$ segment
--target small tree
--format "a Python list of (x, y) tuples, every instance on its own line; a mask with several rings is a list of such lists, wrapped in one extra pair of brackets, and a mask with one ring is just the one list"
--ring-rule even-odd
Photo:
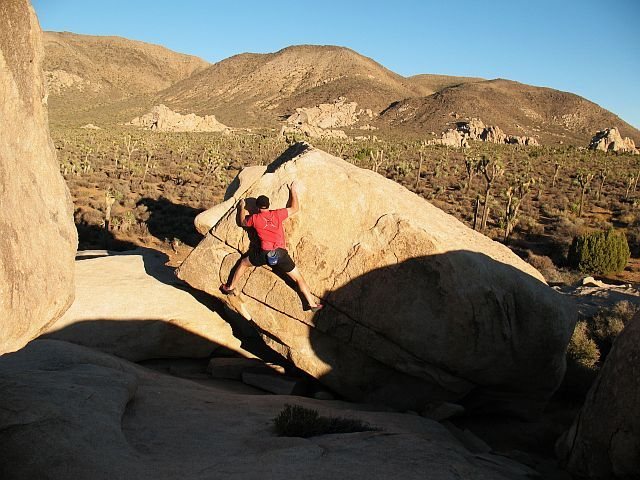
[(515, 186), (509, 186), (506, 191), (507, 201), (505, 211), (504, 226), (505, 230), (504, 237), (504, 241), (507, 242), (510, 235), (517, 222), (521, 204), (523, 200), (528, 193), (535, 182), (533, 178), (530, 178), (526, 180), (521, 178), (517, 182)]
[(630, 252), (626, 236), (622, 233), (616, 233), (612, 228), (605, 232), (599, 231), (589, 233), (575, 237), (570, 248), (568, 258), (569, 264), (573, 267), (585, 273), (605, 274), (622, 271), (625, 267), (630, 256)]
[(371, 158), (373, 168), (371, 169), (375, 172), (378, 173), (379, 168), (383, 165), (385, 161), (384, 154), (384, 150), (378, 150), (374, 153), (372, 150), (370, 153), (370, 160)]
[(484, 175), (486, 183), (484, 206), (481, 224), (480, 231), (484, 231), (488, 219), (490, 191), (496, 179), (500, 177), (504, 174), (504, 168), (496, 161), (483, 157), (478, 164), (479, 171)]
[(599, 174), (600, 183), (598, 189), (597, 196), (597, 200), (599, 201), (600, 200), (602, 191), (607, 177), (609, 173), (609, 169), (607, 165), (606, 165), (600, 169)]
[(554, 172), (552, 180), (552, 188), (556, 187), (555, 186), (556, 181), (561, 167), (561, 163), (557, 161), (556, 161), (554, 165)]
[(469, 192), (472, 182), (473, 178), (478, 171), (479, 160), (475, 158), (465, 158), (465, 166), (467, 174), (467, 183), (465, 191)]
[(594, 174), (581, 171), (576, 174), (576, 180), (581, 188), (580, 200), (578, 213), (578, 217), (581, 217), (582, 215), (583, 208), (586, 191), (594, 177)]

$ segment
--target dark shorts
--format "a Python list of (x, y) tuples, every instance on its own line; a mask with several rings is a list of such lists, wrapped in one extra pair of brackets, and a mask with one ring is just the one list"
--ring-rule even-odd
[[(271, 267), (278, 272), (287, 273), (291, 272), (295, 268), (295, 264), (286, 249), (278, 248), (278, 263)], [(251, 248), (248, 254), (251, 264), (256, 267), (268, 265), (267, 258), (267, 251), (256, 248)]]

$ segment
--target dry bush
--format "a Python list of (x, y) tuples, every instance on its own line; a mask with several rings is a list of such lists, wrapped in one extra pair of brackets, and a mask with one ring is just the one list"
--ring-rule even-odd
[(584, 219), (570, 217), (562, 213), (555, 225), (555, 240), (560, 243), (571, 244), (574, 238), (579, 235), (583, 234), (586, 230)]
[(567, 358), (567, 368), (560, 391), (573, 398), (581, 399), (585, 397), (597, 375), (600, 353), (596, 344), (589, 336), (587, 323), (584, 321), (579, 321), (576, 325), (574, 332), (568, 346), (566, 358)]
[(534, 254), (533, 252), (529, 251), (527, 255), (526, 261), (540, 272), (547, 281), (547, 282), (558, 283), (564, 283), (564, 279), (563, 276), (553, 262), (552, 259), (547, 256)]
[(631, 303), (627, 301), (620, 301), (610, 308), (606, 309), (602, 309), (591, 319), (589, 327), (591, 335), (601, 352), (601, 359), (603, 362), (610, 350), (615, 339), (625, 326), (640, 309), (640, 306)]
[(600, 357), (600, 352), (594, 340), (590, 337), (587, 322), (583, 321), (578, 321), (575, 328), (567, 349), (567, 356), (569, 360), (588, 369), (595, 370)]
[(536, 219), (531, 216), (527, 215), (522, 215), (518, 223), (518, 231), (526, 233), (532, 235), (543, 235), (545, 231), (544, 225), (540, 224)]
[(273, 420), (275, 432), (278, 436), (307, 438), (320, 435), (350, 433), (368, 431), (378, 431), (379, 428), (372, 426), (367, 423), (357, 419), (337, 417), (324, 417), (319, 415), (318, 411), (297, 405), (292, 405), (286, 404), (284, 408)]

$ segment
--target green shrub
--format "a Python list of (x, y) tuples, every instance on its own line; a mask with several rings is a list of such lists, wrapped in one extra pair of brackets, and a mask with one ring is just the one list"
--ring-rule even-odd
[(287, 404), (283, 410), (273, 419), (275, 430), (278, 436), (297, 437), (301, 437), (305, 438), (319, 435), (341, 433), (349, 433), (367, 431), (377, 431), (378, 429), (360, 420), (335, 417), (326, 417), (320, 416), (317, 410), (308, 409), (301, 406)]
[(605, 274), (622, 271), (625, 267), (628, 261), (630, 254), (629, 248), (626, 237), (623, 233), (616, 233), (612, 228), (605, 232), (599, 231), (588, 233), (575, 237), (569, 251), (568, 260), (570, 265), (586, 273)]

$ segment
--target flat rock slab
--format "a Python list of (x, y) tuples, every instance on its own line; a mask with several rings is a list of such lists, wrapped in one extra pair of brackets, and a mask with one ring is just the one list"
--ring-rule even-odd
[(46, 337), (64, 340), (95, 348), (134, 361), (155, 358), (182, 357), (207, 357), (220, 346), (241, 353), (240, 341), (234, 337), (231, 327), (215, 312), (199, 301), (189, 292), (190, 288), (174, 276), (171, 268), (165, 266), (165, 255), (149, 249), (141, 249), (128, 252), (112, 253), (101, 251), (79, 252), (75, 265), (76, 287), (76, 299), (70, 308), (49, 330)]
[[(288, 479), (364, 478), (378, 480), (393, 478), (451, 480), (465, 479), (484, 480), (524, 479), (528, 477), (471, 454), (441, 424), (413, 415), (373, 411), (363, 406), (336, 401), (328, 403), (298, 397), (242, 395), (154, 372), (116, 357), (66, 342), (51, 340), (36, 340), (19, 352), (0, 357), (0, 413), (0, 446), (0, 477), (9, 480), (32, 478), (109, 480), (135, 478), (139, 480)], [(354, 418), (378, 427), (380, 431), (316, 436), (308, 439), (275, 436), (272, 421), (286, 404), (295, 404), (318, 410), (321, 415)]]

